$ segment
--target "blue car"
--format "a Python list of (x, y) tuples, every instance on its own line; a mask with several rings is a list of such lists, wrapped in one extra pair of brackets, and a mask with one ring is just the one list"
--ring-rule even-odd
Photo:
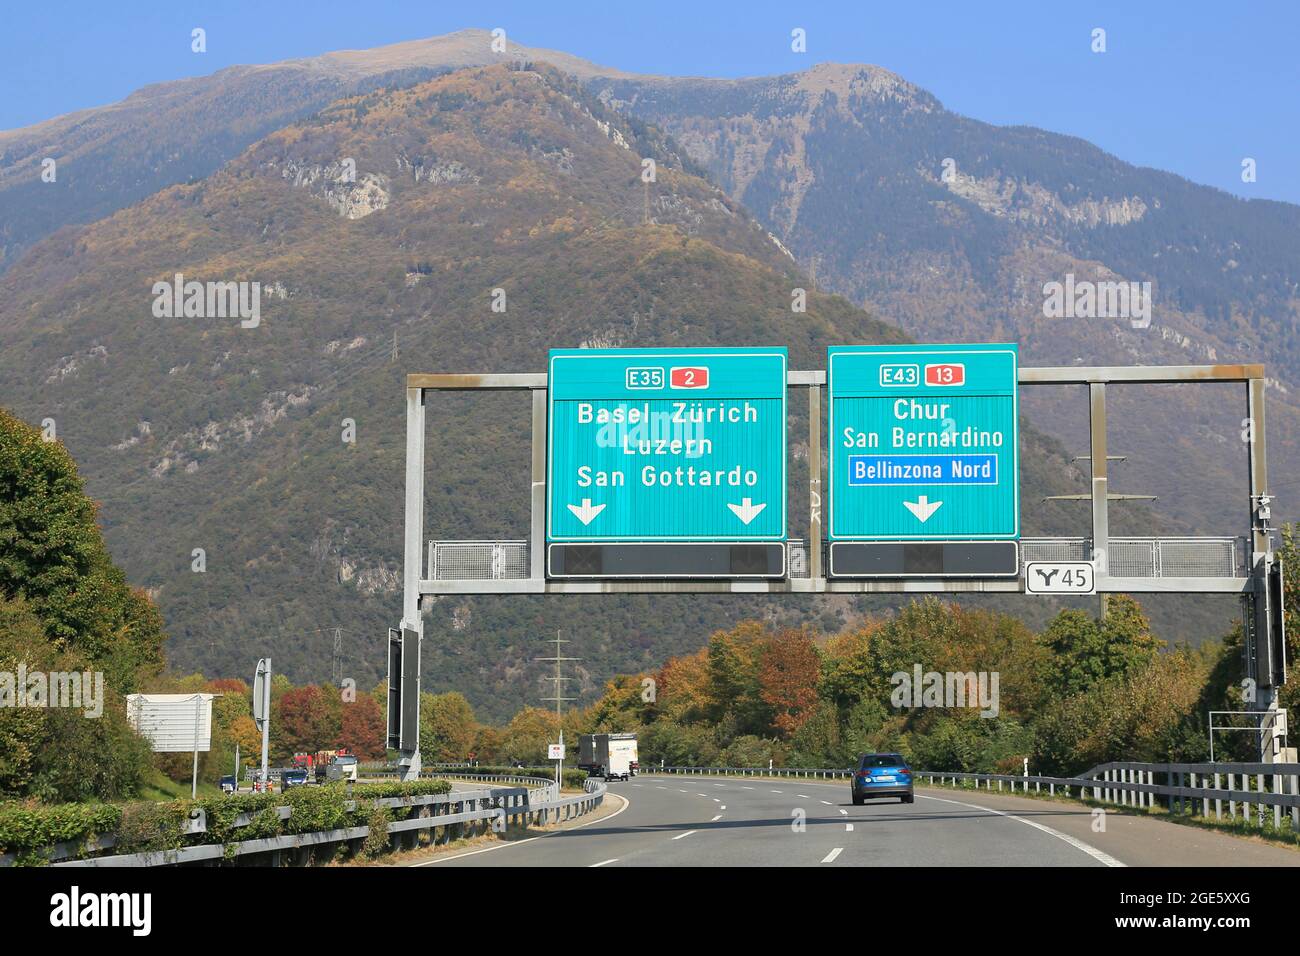
[(903, 803), (909, 804), (914, 802), (912, 773), (903, 757), (895, 753), (870, 753), (862, 756), (852, 779), (852, 800), (854, 805), (862, 805), (865, 799), (879, 797), (899, 797)]

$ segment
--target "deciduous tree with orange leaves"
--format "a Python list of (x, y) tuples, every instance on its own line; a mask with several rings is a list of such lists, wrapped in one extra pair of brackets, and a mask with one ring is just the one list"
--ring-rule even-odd
[(821, 662), (817, 647), (804, 631), (787, 628), (771, 638), (764, 649), (759, 669), (760, 698), (772, 709), (772, 727), (784, 737), (789, 738), (812, 716), (816, 709)]

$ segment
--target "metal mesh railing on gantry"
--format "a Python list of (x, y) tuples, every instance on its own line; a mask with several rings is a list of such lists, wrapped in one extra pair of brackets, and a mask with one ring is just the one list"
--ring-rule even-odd
[(435, 580), (475, 580), (524, 579), (529, 576), (529, 560), (528, 543), (524, 540), (506, 540), (502, 541), (433, 541), (429, 543), (428, 564), (428, 577)]
[[(1151, 578), (1166, 577), (1244, 577), (1245, 541), (1232, 537), (1154, 538), (1111, 538), (1107, 563), (1111, 577)], [(527, 540), (505, 540), (497, 541), (430, 541), (428, 547), (428, 578), (432, 580), (482, 580), (525, 579), (529, 578), (529, 553)], [(1091, 539), (1084, 537), (1072, 538), (1022, 538), (1020, 543), (1022, 564), (1039, 561), (1089, 561), (1092, 557)], [(806, 543), (801, 539), (787, 540), (789, 576), (798, 580), (810, 577)]]

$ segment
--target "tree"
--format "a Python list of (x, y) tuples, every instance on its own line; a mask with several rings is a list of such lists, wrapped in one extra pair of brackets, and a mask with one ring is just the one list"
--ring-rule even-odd
[(1115, 595), (1109, 599), (1106, 619), (1099, 621), (1080, 610), (1068, 609), (1060, 612), (1043, 633), (1043, 642), (1052, 655), (1047, 670), (1047, 682), (1057, 697), (1071, 697), (1102, 681), (1134, 673), (1149, 664), (1156, 656), (1164, 643), (1151, 635), (1148, 623), (1137, 602), (1127, 595)]
[(660, 718), (685, 723), (690, 723), (704, 719), (711, 706), (709, 683), (708, 650), (703, 648), (694, 654), (671, 658), (663, 665), (655, 679), (656, 711)]
[[(1300, 661), (1300, 525), (1288, 524), (1281, 528), (1281, 542), (1276, 554), (1283, 566), (1283, 582), (1287, 643), (1287, 655), (1290, 662)], [(1293, 679), (1281, 688), (1279, 706), (1288, 708), (1290, 713), (1295, 714), (1300, 710), (1300, 682)]]
[[(105, 680), (101, 698), (95, 690), (81, 708), (16, 706), (16, 701), (6, 700), (0, 708), (0, 797), (33, 797), (45, 802), (121, 799), (136, 793), (150, 767), (150, 746), (128, 724), (123, 696), (113, 693)], [(15, 678), (21, 663), (29, 674), (56, 672), (84, 673), (93, 669), (82, 656), (50, 644), (42, 621), (25, 602), (0, 597), (0, 672)], [(99, 697), (102, 712), (92, 718), (95, 697)]]
[(709, 716), (715, 723), (729, 722), (740, 733), (765, 731), (767, 727), (766, 715), (758, 691), (758, 661), (767, 632), (759, 622), (745, 620), (729, 631), (717, 631), (710, 639), (707, 653)]
[(346, 748), (362, 760), (380, 760), (386, 756), (386, 726), (384, 717), (372, 696), (360, 695), (355, 701), (342, 704), (338, 745)]
[(331, 705), (330, 695), (317, 684), (286, 690), (277, 700), (273, 700), (271, 729), (273, 750), (277, 760), (288, 759), (292, 754), (302, 752), (311, 753), (327, 748), (332, 741), (336, 740), (341, 730), (340, 716)]
[(872, 694), (874, 679), (870, 651), (871, 637), (884, 626), (878, 622), (867, 621), (850, 630), (831, 638), (825, 645), (821, 686), (822, 695), (840, 708), (847, 711)]
[(499, 749), (506, 761), (519, 761), (526, 765), (544, 765), (547, 758), (547, 745), (557, 739), (559, 723), (554, 712), (536, 707), (526, 707), (518, 711), (503, 731)]
[(652, 720), (653, 704), (645, 699), (646, 693), (642, 675), (619, 675), (606, 683), (605, 691), (585, 716), (592, 730), (598, 732), (627, 732)]
[(231, 742), (238, 745), (240, 757), (240, 763), (244, 766), (260, 765), (261, 743), (262, 735), (251, 715), (244, 715), (235, 719), (230, 726), (229, 735)]
[(818, 683), (821, 672), (821, 661), (815, 645), (804, 631), (788, 629), (781, 632), (767, 642), (762, 654), (758, 677), (760, 699), (770, 708), (772, 715), (772, 727), (785, 738), (791, 737), (811, 717), (818, 698)]
[(23, 599), (41, 622), (46, 637), (60, 648), (72, 648), (106, 674), (106, 680), (119, 694), (133, 691), (144, 672), (157, 673), (163, 664), (161, 615), (144, 594), (127, 586), (123, 572), (113, 565), (96, 522), (96, 506), (85, 494), (74, 461), (61, 443), (44, 440), (41, 432), (0, 409), (0, 596)]
[(1045, 773), (1078, 773), (1105, 761), (1119, 759), (1154, 762), (1200, 758), (1205, 744), (1202, 718), (1194, 710), (1205, 686), (1206, 671), (1212, 666), (1213, 657), (1183, 650), (1151, 658), (1135, 670), (1093, 683), (1088, 689), (1052, 706), (1039, 721), (1034, 763)]
[(420, 708), (420, 746), (422, 759), (431, 763), (465, 762), (475, 750), (475, 740), (478, 734), (479, 726), (472, 707), (461, 693), (455, 691), (437, 695), (422, 693)]

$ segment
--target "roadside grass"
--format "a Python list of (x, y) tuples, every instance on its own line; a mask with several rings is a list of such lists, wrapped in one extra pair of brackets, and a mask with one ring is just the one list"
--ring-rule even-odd
[[(168, 802), (180, 799), (191, 799), (191, 783), (188, 779), (182, 782), (174, 781), (157, 769), (153, 769), (146, 775), (136, 799), (144, 801)], [(221, 792), (219, 786), (199, 780), (197, 791), (199, 798), (220, 796)]]
[(1229, 817), (1228, 801), (1223, 801), (1223, 819), (1219, 820), (1211, 816), (1193, 815), (1191, 811), (1171, 812), (1164, 806), (1140, 807), (1115, 804), (1090, 798), (1053, 794), (1047, 791), (991, 791), (958, 784), (925, 783), (923, 788), (957, 793), (1000, 794), (1057, 803), (1103, 809), (1108, 813), (1136, 816), (1144, 816), (1190, 827), (1242, 837), (1258, 839), (1265, 842), (1294, 849), (1300, 849), (1300, 833), (1292, 826), (1290, 814), (1283, 814), (1280, 828), (1274, 826), (1272, 808), (1265, 808), (1264, 824), (1259, 826), (1259, 812), (1256, 805), (1244, 805), (1253, 815), (1248, 819), (1240, 806), (1236, 818)]

